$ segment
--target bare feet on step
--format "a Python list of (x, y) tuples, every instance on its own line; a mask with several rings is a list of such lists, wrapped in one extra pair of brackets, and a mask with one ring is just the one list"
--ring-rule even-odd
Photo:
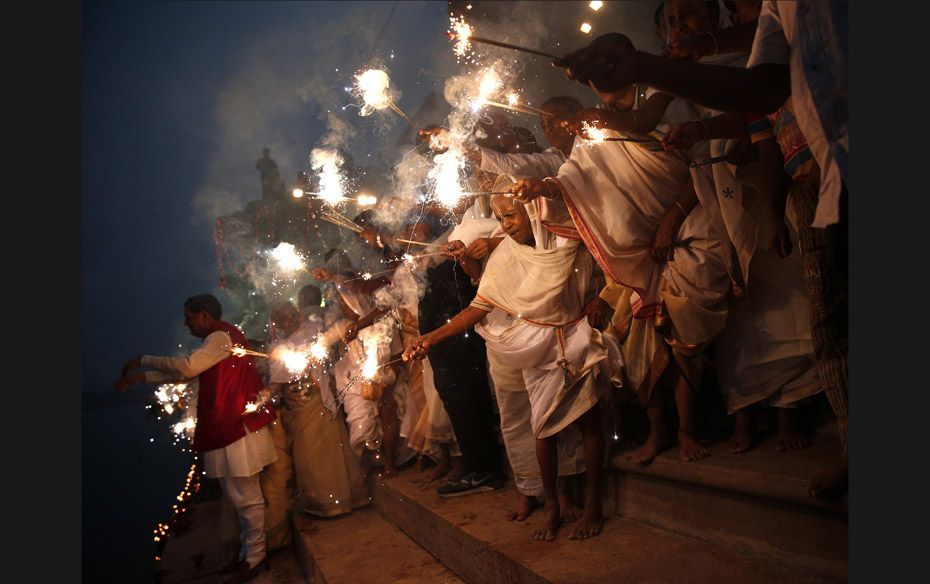
[(605, 519), (599, 504), (596, 508), (589, 511), (586, 510), (581, 519), (580, 523), (574, 530), (568, 539), (585, 539), (597, 536), (601, 533)]
[(808, 436), (800, 429), (797, 410), (785, 408), (777, 408), (778, 412), (778, 425), (776, 441), (776, 449), (780, 451), (790, 451), (803, 449), (811, 446), (812, 442)]
[(546, 505), (545, 511), (540, 524), (535, 527), (533, 534), (533, 538), (537, 540), (546, 541), (553, 541), (560, 522), (560, 511), (558, 503), (551, 505)]
[(671, 440), (665, 432), (654, 432), (650, 433), (645, 444), (627, 457), (636, 464), (647, 464), (653, 460), (657, 455), (666, 450), (671, 446)]
[(752, 416), (747, 410), (740, 410), (734, 413), (734, 429), (732, 435), (723, 446), (723, 451), (731, 453), (741, 453), (746, 452), (752, 448)]
[(522, 494), (520, 494), (520, 500), (517, 510), (511, 510), (507, 511), (506, 516), (509, 521), (524, 521), (539, 505), (535, 497)]
[(678, 433), (680, 450), (680, 459), (683, 461), (695, 461), (704, 459), (710, 456), (710, 452), (698, 441), (695, 433), (679, 429)]

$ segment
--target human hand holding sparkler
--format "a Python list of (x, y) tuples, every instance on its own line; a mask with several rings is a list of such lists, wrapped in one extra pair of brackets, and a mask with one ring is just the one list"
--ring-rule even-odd
[(466, 253), (466, 245), (460, 240), (454, 240), (456, 241), (449, 242), (446, 247), (442, 251), (443, 255), (453, 258), (460, 261)]
[(486, 238), (477, 238), (467, 248), (466, 253), (469, 257), (476, 260), (480, 260), (488, 256), (497, 246), (503, 239), (502, 237), (496, 237), (494, 238), (488, 237)]
[(585, 108), (560, 123), (561, 127), (571, 134), (580, 135), (586, 139), (593, 139), (587, 132), (592, 129), (608, 129), (623, 130), (619, 126), (618, 112), (602, 108)]
[(697, 120), (692, 120), (672, 126), (668, 133), (661, 142), (663, 149), (667, 151), (678, 150), (687, 151), (697, 142), (707, 137), (707, 124)]
[(555, 67), (563, 68), (568, 78), (599, 91), (616, 91), (624, 88), (637, 81), (638, 52), (628, 37), (619, 33), (608, 33), (597, 38), (588, 46), (570, 53), (559, 59), (554, 59), (552, 63)]
[(418, 338), (416, 342), (408, 347), (404, 352), (402, 356), (402, 361), (420, 360), (424, 359), (432, 345), (429, 335), (425, 335)]
[(511, 186), (510, 191), (515, 199), (520, 202), (525, 204), (541, 196), (549, 199), (553, 199), (561, 196), (561, 191), (558, 186), (553, 181), (532, 179), (520, 179)]

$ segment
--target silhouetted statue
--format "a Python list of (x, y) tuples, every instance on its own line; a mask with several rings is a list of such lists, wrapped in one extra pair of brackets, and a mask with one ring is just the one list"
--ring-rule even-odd
[(280, 177), (277, 165), (274, 159), (270, 158), (270, 151), (267, 147), (263, 149), (263, 157), (257, 160), (256, 168), (260, 171), (261, 175), (262, 195), (263, 199), (269, 199), (284, 198), (287, 193), (283, 182)]

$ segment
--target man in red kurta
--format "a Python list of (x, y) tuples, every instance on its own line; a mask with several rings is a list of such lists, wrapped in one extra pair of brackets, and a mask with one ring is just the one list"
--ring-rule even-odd
[[(119, 392), (134, 384), (143, 382), (160, 383), (197, 380), (199, 386), (197, 402), (197, 420), (192, 446), (195, 451), (202, 452), (205, 476), (219, 479), (223, 490), (237, 510), (242, 528), (241, 538), (243, 542), (238, 562), (232, 563), (223, 570), (233, 574), (226, 582), (244, 582), (268, 567), (265, 549), (264, 516), (264, 500), (259, 481), (259, 471), (277, 458), (267, 425), (275, 419), (274, 409), (264, 406), (254, 407), (263, 384), (251, 356), (236, 356), (230, 351), (234, 347), (249, 348), (243, 333), (233, 325), (222, 320), (222, 306), (214, 296), (207, 294), (189, 298), (184, 304), (185, 324), (193, 335), (203, 339), (202, 346), (186, 357), (160, 357), (147, 355), (131, 359), (123, 368), (122, 377), (115, 383)], [(149, 367), (150, 371), (131, 373), (141, 367)]]

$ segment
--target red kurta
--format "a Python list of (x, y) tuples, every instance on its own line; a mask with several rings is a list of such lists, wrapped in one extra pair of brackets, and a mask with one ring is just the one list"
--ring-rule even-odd
[[(222, 448), (245, 436), (246, 426), (251, 433), (276, 419), (274, 409), (263, 406), (254, 412), (245, 413), (246, 404), (255, 400), (263, 385), (252, 356), (238, 357), (232, 355), (199, 375), (199, 388), (197, 408), (197, 420), (192, 446), (195, 451), (206, 451)], [(234, 345), (249, 348), (244, 334), (236, 327), (228, 322), (216, 320), (210, 332), (223, 331), (229, 335)]]

